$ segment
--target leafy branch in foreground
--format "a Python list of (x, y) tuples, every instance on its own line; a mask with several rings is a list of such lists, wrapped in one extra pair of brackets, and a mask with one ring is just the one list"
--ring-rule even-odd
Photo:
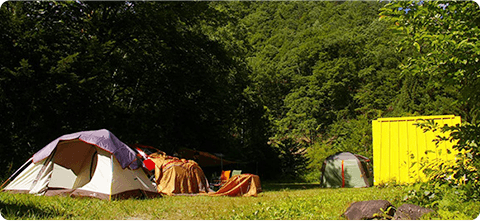
[(409, 52), (411, 56), (402, 64), (402, 75), (425, 79), (430, 82), (429, 89), (426, 93), (435, 97), (450, 97), (458, 99), (458, 103), (453, 102), (452, 105), (459, 105), (460, 114), (465, 121), (472, 122), (479, 122), (480, 86), (480, 72), (478, 68), (480, 51), (480, 41), (478, 41), (480, 33), (480, 13), (478, 5), (472, 1), (396, 1), (388, 4), (382, 9), (380, 15), (382, 20), (385, 20), (391, 24), (391, 29), (404, 36), (403, 40), (399, 41), (397, 48), (399, 53)]
[(439, 217), (447, 219), (454, 217), (459, 218), (458, 211), (462, 211), (461, 204), (468, 202), (476, 202), (480, 201), (479, 187), (479, 162), (480, 118), (479, 114), (480, 74), (478, 66), (480, 51), (480, 42), (478, 38), (480, 34), (480, 13), (478, 5), (472, 1), (395, 1), (386, 5), (381, 11), (381, 19), (391, 23), (391, 29), (405, 36), (397, 45), (399, 54), (409, 51), (410, 55), (401, 66), (402, 75), (413, 79), (420, 78), (428, 81), (429, 88), (425, 93), (436, 99), (443, 97), (454, 101), (449, 104), (458, 106), (458, 114), (462, 116), (463, 124), (452, 126), (442, 126), (427, 122), (422, 125), (425, 130), (440, 130), (450, 135), (436, 138), (437, 146), (442, 142), (456, 142), (453, 146), (454, 151), (458, 153), (455, 161), (448, 163), (441, 161), (435, 161), (422, 165), (429, 181), (425, 183), (417, 183), (404, 199), (414, 203), (437, 208)]

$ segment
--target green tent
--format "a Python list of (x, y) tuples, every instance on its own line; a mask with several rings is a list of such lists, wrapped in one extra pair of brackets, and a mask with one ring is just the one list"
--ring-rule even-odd
[(324, 162), (321, 170), (322, 174), (321, 179), (321, 187), (368, 187), (372, 186), (373, 177), (370, 168), (369, 162), (370, 160), (366, 157), (348, 152), (341, 152), (330, 156), (326, 158)]

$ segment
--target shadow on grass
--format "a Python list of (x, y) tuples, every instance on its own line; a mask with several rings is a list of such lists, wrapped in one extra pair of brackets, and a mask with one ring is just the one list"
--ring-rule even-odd
[(270, 191), (289, 190), (293, 190), (310, 189), (321, 188), (320, 184), (302, 183), (264, 183), (266, 184), (262, 184), (262, 189), (265, 191)]
[(43, 219), (47, 219), (57, 217), (63, 217), (65, 214), (50, 208), (48, 209), (39, 208), (35, 206), (31, 205), (8, 203), (0, 202), (0, 213), (3, 218), (8, 219)]

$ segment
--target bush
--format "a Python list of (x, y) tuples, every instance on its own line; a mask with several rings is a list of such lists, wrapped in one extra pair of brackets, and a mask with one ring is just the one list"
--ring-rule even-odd
[(424, 130), (440, 130), (451, 134), (448, 136), (436, 138), (437, 146), (442, 142), (457, 142), (452, 148), (457, 151), (456, 160), (452, 161), (440, 160), (429, 160), (421, 165), (421, 171), (425, 174), (428, 181), (424, 183), (418, 183), (411, 186), (403, 201), (437, 210), (437, 213), (429, 215), (430, 218), (451, 219), (469, 219), (477, 217), (480, 212), (479, 174), (478, 175), (479, 164), (478, 145), (480, 130), (479, 124), (472, 124), (466, 123), (461, 125), (440, 127), (432, 121), (420, 124)]

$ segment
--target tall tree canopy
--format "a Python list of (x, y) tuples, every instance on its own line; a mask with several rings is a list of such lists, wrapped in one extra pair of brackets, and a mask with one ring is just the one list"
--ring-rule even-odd
[[(157, 2), (52, 2), (5, 2), (0, 11), (0, 133), (0, 154), (0, 165), (15, 168), (41, 147), (62, 134), (85, 130), (107, 128), (126, 142), (151, 145), (170, 153), (184, 147), (224, 154), (252, 166), (248, 168), (267, 177), (299, 178), (309, 168), (317, 172), (324, 158), (338, 151), (349, 151), (372, 157), (371, 120), (381, 117), (414, 115), (457, 114), (471, 122), (478, 122), (478, 72), (475, 68), (478, 61), (478, 15), (470, 2), (422, 2), (297, 1)], [(318, 174), (312, 173), (312, 180), (318, 179)]]
[[(430, 111), (437, 111), (454, 113), (462, 117), (462, 125), (448, 126), (438, 125), (442, 130), (447, 131), (450, 135), (439, 140), (455, 140), (454, 149), (468, 152), (457, 155), (458, 161), (453, 165), (446, 165), (427, 172), (431, 183), (423, 185), (424, 191), (431, 191), (436, 197), (432, 201), (449, 198), (448, 194), (454, 195), (458, 202), (476, 201), (480, 199), (479, 189), (480, 169), (480, 151), (478, 143), (480, 142), (480, 102), (479, 98), (480, 90), (480, 74), (478, 69), (480, 50), (480, 42), (478, 41), (480, 33), (480, 8), (478, 4), (472, 1), (433, 1), (405, 2), (400, 1), (390, 3), (383, 8), (381, 14), (382, 18), (390, 23), (391, 29), (395, 30), (404, 37), (397, 44), (399, 54), (412, 51), (400, 67), (403, 75), (409, 80), (405, 85), (409, 87), (401, 93), (414, 96), (404, 96), (406, 103), (415, 105), (405, 105), (406, 109), (418, 111), (417, 107), (422, 107), (426, 114)], [(456, 188), (455, 193), (447, 191)], [(416, 89), (422, 85), (425, 89)], [(424, 94), (414, 94), (420, 91)], [(439, 204), (439, 208), (446, 207)], [(447, 177), (452, 179), (443, 179)]]
[[(480, 87), (479, 71), (476, 67), (479, 61), (478, 56), (480, 52), (478, 38), (480, 34), (479, 30), (480, 20), (477, 3), (470, 1), (430, 1), (422, 2), (406, 1), (404, 2), (395, 2), (382, 9), (381, 16), (392, 24), (392, 30), (405, 37), (397, 44), (398, 52), (412, 51), (409, 57), (401, 66), (402, 74), (409, 78), (409, 88), (403, 93), (410, 97), (404, 102), (416, 103), (416, 106), (409, 106), (411, 110), (427, 109), (432, 110), (432, 106), (441, 106), (445, 112), (456, 112), (469, 122), (478, 122), (479, 116), (479, 105), (478, 91)], [(413, 94), (419, 90), (423, 90), (421, 94)], [(417, 89), (422, 85), (425, 89)]]
[(240, 146), (240, 138), (234, 134), (244, 121), (236, 111), (242, 106), (247, 106), (250, 101), (244, 99), (243, 92), (247, 82), (245, 68), (233, 58), (238, 55), (227, 50), (224, 44), (212, 38), (208, 31), (225, 25), (223, 21), (226, 15), (210, 6), (209, 2), (8, 2), (3, 4), (0, 13), (1, 32), (0, 57), (2, 61), (0, 81), (1, 136), (0, 149), (2, 153), (2, 165), (9, 163), (13, 157), (17, 165), (44, 145), (62, 134), (85, 130), (107, 128), (128, 143), (139, 142), (157, 147), (171, 154), (179, 148), (184, 147), (214, 152), (223, 152), (228, 155)]
[[(247, 31), (246, 42), (252, 46), (247, 54), (246, 59), (251, 70), (250, 78), (252, 82), (246, 90), (259, 97), (266, 110), (266, 114), (272, 125), (270, 131), (270, 144), (285, 153), (285, 160), (307, 148), (313, 165), (321, 166), (320, 161), (329, 154), (339, 151), (353, 151), (371, 157), (371, 131), (370, 120), (393, 110), (393, 102), (401, 86), (398, 65), (402, 57), (392, 50), (390, 42), (395, 40), (393, 33), (387, 30), (388, 23), (378, 20), (378, 10), (386, 3), (370, 2), (253, 2), (248, 5), (251, 12), (245, 15), (241, 21)], [(300, 170), (301, 159), (293, 160), (292, 170)]]

